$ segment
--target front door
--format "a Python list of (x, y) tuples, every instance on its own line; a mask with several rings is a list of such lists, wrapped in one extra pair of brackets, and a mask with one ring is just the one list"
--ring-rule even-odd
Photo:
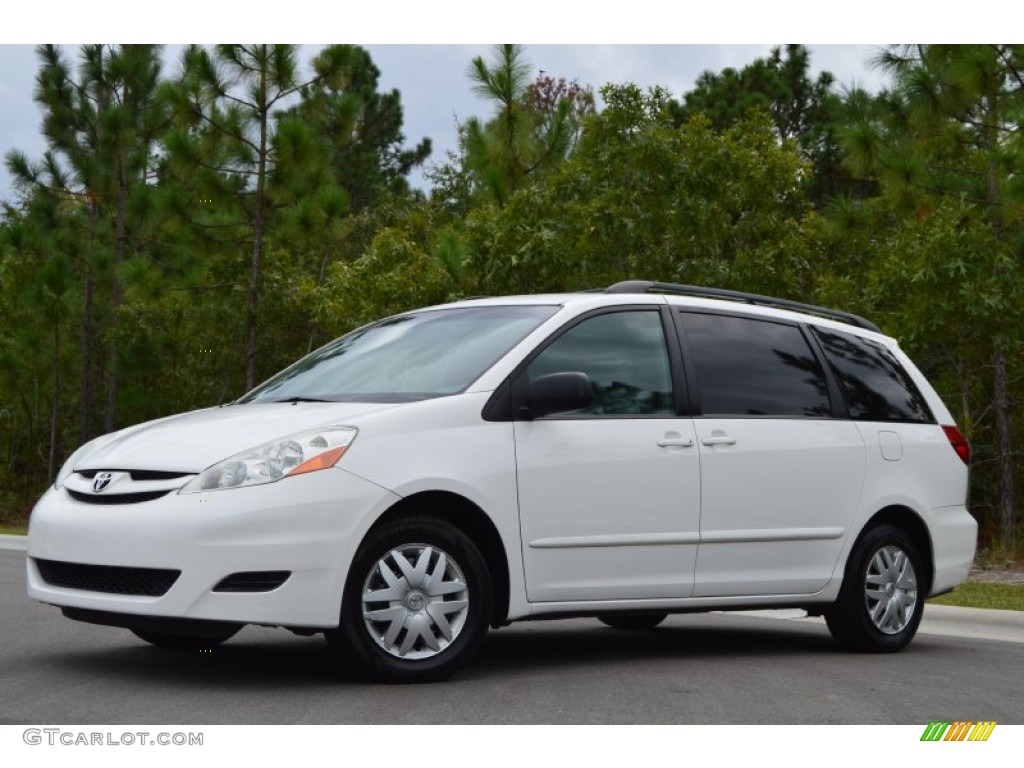
[(526, 368), (529, 381), (548, 373), (578, 371), (589, 375), (595, 392), (595, 403), (586, 410), (515, 422), (515, 435), (522, 541), (528, 600), (536, 602), (690, 597), (699, 537), (700, 467), (692, 418), (676, 416), (673, 380), (662, 317), (657, 307), (604, 312), (581, 320), (555, 338)]

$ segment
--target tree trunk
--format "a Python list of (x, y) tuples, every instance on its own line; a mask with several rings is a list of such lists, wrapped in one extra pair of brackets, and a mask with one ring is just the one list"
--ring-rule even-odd
[(257, 209), (254, 224), (254, 237), (249, 290), (248, 295), (246, 341), (246, 391), (251, 390), (255, 384), (255, 370), (257, 346), (256, 340), (257, 329), (258, 294), (261, 266), (262, 244), (264, 220), (263, 215), (261, 193), (257, 193)]
[[(998, 336), (993, 341), (993, 388), (999, 485), (999, 505), (1002, 546), (1008, 557), (1015, 558), (1016, 542), (1016, 519), (1014, 477), (1012, 457), (1012, 430), (1009, 409), (1007, 362), (1004, 337)], [(997, 248), (1004, 238), (1001, 199), (999, 184), (1000, 173), (995, 160), (990, 160), (986, 167), (987, 185), (987, 197), (990, 208), (992, 236)], [(986, 130), (986, 142), (988, 150), (994, 153), (998, 147), (998, 100), (995, 94), (991, 94), (988, 101), (989, 109)]]
[(267, 164), (268, 121), (269, 115), (267, 104), (267, 46), (264, 45), (260, 76), (259, 99), (260, 140), (258, 160), (257, 187), (255, 199), (254, 234), (250, 280), (248, 295), (246, 340), (246, 391), (251, 390), (255, 384), (258, 293), (260, 277), (262, 249), (264, 232), (264, 205)]
[(114, 432), (116, 408), (119, 386), (119, 367), (117, 335), (119, 323), (119, 311), (123, 298), (123, 290), (120, 274), (126, 250), (126, 207), (127, 187), (123, 166), (119, 162), (115, 228), (115, 251), (111, 295), (111, 313), (110, 328), (111, 338), (109, 348), (108, 368), (109, 382), (107, 397), (106, 420), (106, 432)]
[[(16, 469), (20, 471), (12, 471), (11, 477), (21, 477), (21, 497), (23, 502), (27, 503), (35, 494), (34, 482), (36, 475), (21, 469), (26, 459), (31, 460), (30, 456), (35, 450), (37, 445), (36, 438), (36, 422), (35, 414), (24, 392), (19, 390), (19, 398), (27, 420), (27, 433), (25, 443), (26, 448), (18, 465), (12, 463), (12, 470)], [(19, 461), (12, 458), (12, 462)]]
[(1016, 553), (1016, 519), (1011, 426), (1009, 410), (1007, 362), (1003, 340), (997, 339), (993, 358), (994, 380), (994, 401), (999, 487), (999, 505), (1002, 545), (1008, 557), (1014, 558)]
[(79, 416), (78, 445), (84, 444), (90, 437), (90, 418), (92, 407), (92, 368), (93, 310), (94, 287), (93, 268), (95, 261), (95, 244), (96, 228), (98, 224), (99, 210), (98, 204), (94, 202), (89, 205), (89, 242), (86, 257), (83, 292), (83, 304), (80, 328), (80, 353)]
[(59, 433), (59, 421), (60, 371), (60, 315), (58, 307), (55, 317), (53, 331), (54, 339), (53, 379), (52, 383), (50, 429), (48, 473), (48, 480), (52, 482), (56, 478), (57, 466), (57, 457)]

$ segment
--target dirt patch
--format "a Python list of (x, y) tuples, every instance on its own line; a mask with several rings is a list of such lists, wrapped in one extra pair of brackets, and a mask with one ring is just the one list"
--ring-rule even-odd
[(971, 568), (968, 579), (977, 582), (1016, 585), (1024, 585), (1024, 568), (1019, 564), (1015, 563), (1006, 568), (983, 567), (975, 566)]

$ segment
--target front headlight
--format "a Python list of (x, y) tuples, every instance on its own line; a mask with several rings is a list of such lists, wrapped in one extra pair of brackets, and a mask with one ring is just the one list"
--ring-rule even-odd
[(237, 454), (209, 467), (182, 487), (178, 493), (185, 494), (251, 486), (273, 482), (286, 477), (329, 468), (334, 466), (357, 435), (356, 428), (331, 426), (318, 430), (305, 432), (276, 440)]

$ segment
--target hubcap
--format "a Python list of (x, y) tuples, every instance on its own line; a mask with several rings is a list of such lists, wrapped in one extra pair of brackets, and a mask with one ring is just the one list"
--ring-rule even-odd
[(879, 549), (869, 561), (865, 582), (865, 596), (868, 613), (874, 625), (882, 632), (889, 635), (897, 634), (907, 626), (914, 614), (918, 600), (916, 576), (912, 563), (903, 550), (896, 546), (891, 545)]
[(448, 554), (438, 548), (423, 544), (409, 544), (393, 549), (377, 561), (364, 582), (362, 596), (363, 619), (370, 635), (383, 650), (398, 658), (413, 660), (429, 658), (443, 651), (457, 638), (465, 625), (469, 602), (468, 588), (462, 570)]

